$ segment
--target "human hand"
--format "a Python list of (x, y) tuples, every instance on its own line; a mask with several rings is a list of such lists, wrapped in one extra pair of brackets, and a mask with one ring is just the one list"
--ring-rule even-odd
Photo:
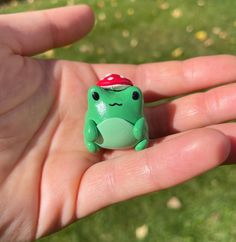
[[(226, 160), (235, 160), (235, 146), (236, 128), (234, 124), (219, 124), (235, 118), (236, 114), (234, 107), (236, 85), (230, 83), (236, 79), (236, 58), (231, 56), (201, 57), (182, 62), (171, 62), (140, 65), (93, 65), (64, 61), (44, 61), (29, 57), (43, 51), (71, 43), (85, 35), (93, 26), (93, 14), (87, 6), (79, 6), (36, 12), (0, 16), (0, 81), (1, 85), (0, 98), (0, 241), (30, 241), (53, 232), (80, 218), (111, 204), (143, 194), (170, 187), (193, 177), (218, 165)], [(87, 89), (107, 73), (118, 73), (128, 77), (143, 90), (146, 101), (151, 101), (166, 97), (170, 97), (220, 85), (224, 85), (203, 93), (189, 95), (154, 108), (146, 108), (146, 115), (150, 128), (151, 146), (140, 152), (130, 151), (105, 151), (94, 154), (88, 153), (83, 142), (83, 133), (84, 117), (87, 106)]]

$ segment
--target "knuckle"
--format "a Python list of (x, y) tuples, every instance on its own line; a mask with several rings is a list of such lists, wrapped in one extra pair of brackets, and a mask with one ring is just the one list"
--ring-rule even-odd
[(163, 188), (162, 184), (161, 186), (160, 178), (157, 174), (158, 165), (157, 167), (154, 161), (152, 156), (152, 159), (148, 151), (149, 150), (144, 150), (144, 156), (143, 173), (147, 180), (151, 189), (156, 191), (164, 189)]
[(105, 183), (106, 189), (105, 187), (106, 193), (111, 201), (115, 201), (117, 197), (116, 180), (116, 168), (115, 164), (112, 164), (107, 170), (105, 176)]

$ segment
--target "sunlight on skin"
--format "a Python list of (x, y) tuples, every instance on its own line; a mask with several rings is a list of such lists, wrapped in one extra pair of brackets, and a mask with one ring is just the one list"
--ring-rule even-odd
[[(45, 11), (0, 16), (0, 30), (1, 34), (0, 47), (0, 82), (1, 86), (0, 99), (0, 210), (0, 241), (30, 241), (60, 229), (78, 219), (111, 204), (150, 192), (166, 188), (187, 180), (208, 170), (224, 162), (229, 154), (232, 161), (235, 157), (235, 143), (236, 129), (233, 124), (219, 124), (213, 128), (197, 129), (201, 127), (227, 121), (233, 117), (222, 112), (222, 107), (229, 112), (234, 106), (234, 85), (226, 84), (235, 80), (236, 76), (235, 68), (236, 60), (234, 56), (220, 56), (196, 58), (183, 62), (171, 62), (140, 65), (93, 65), (64, 61), (47, 61), (32, 59), (28, 57), (53, 48), (70, 44), (79, 39), (91, 30), (94, 20), (90, 7), (82, 5)], [(87, 89), (106, 74), (112, 72), (119, 73), (133, 80), (144, 92), (147, 100), (178, 95), (222, 84), (228, 85), (221, 93), (217, 88), (206, 94), (206, 99), (211, 95), (208, 102), (209, 107), (214, 106), (214, 113), (203, 113), (194, 120), (183, 118), (180, 126), (177, 121), (186, 103), (194, 97), (193, 95), (181, 98), (171, 104), (176, 108), (170, 111), (169, 115), (161, 118), (168, 124), (167, 128), (159, 125), (159, 118), (155, 116), (162, 110), (164, 115), (169, 106), (156, 107), (146, 111), (150, 129), (150, 135), (153, 139), (149, 148), (140, 152), (131, 150), (121, 151), (104, 151), (94, 154), (88, 153), (83, 142), (83, 134), (84, 118), (87, 107)], [(193, 106), (190, 101), (188, 108), (190, 114), (192, 109), (201, 107), (201, 101)], [(221, 68), (213, 68), (213, 64), (217, 67), (226, 66), (228, 75), (224, 75)], [(168, 136), (156, 139), (161, 132)], [(205, 153), (206, 147), (210, 144), (211, 149)], [(229, 138), (229, 125), (232, 131)], [(181, 134), (173, 134), (181, 130)]]

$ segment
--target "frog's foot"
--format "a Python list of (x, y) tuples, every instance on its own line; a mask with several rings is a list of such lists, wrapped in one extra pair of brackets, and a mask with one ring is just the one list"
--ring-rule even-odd
[(143, 139), (143, 140), (136, 144), (135, 149), (136, 151), (140, 151), (144, 149), (148, 146), (148, 140), (147, 139)]
[(85, 142), (86, 144), (86, 146), (89, 152), (94, 153), (98, 151), (99, 151), (100, 148), (96, 143), (92, 142)]

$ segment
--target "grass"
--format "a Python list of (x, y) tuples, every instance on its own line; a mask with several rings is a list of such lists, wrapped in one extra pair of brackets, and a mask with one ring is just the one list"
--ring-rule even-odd
[[(34, 2), (30, 1), (10, 2), (0, 6), (0, 13), (18, 12), (39, 9), (51, 8), (75, 3), (89, 3), (93, 8), (96, 14), (96, 25), (93, 31), (83, 40), (76, 44), (44, 53), (40, 57), (47, 58), (55, 58), (89, 62), (136, 63), (183, 59), (195, 56), (229, 53), (234, 54), (236, 50), (236, 18), (235, 13), (236, 1), (232, 0), (170, 0), (150, 0), (146, 1), (138, 0), (89, 0), (85, 1), (71, 0), (53, 0), (49, 1), (35, 0)], [(80, 221), (55, 234), (40, 240), (40, 242), (95, 242), (107, 241), (112, 242), (132, 242), (136, 241), (155, 242), (234, 242), (236, 235), (235, 225), (236, 221), (236, 192), (234, 188), (236, 184), (236, 166), (224, 166), (216, 169), (177, 187), (138, 198), (110, 207)], [(180, 202), (181, 206), (175, 209), (166, 205), (172, 197), (177, 197)], [(141, 227), (146, 227), (142, 239), (137, 237), (137, 230)]]

